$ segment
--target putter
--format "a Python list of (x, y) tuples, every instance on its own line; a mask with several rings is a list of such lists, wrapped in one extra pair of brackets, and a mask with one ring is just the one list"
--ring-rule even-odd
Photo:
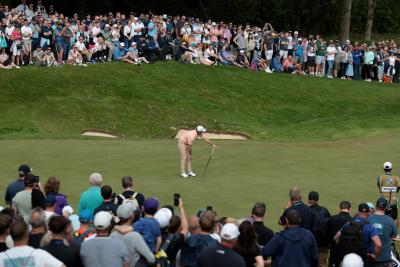
[(213, 148), (210, 155), (206, 165), (203, 173), (203, 178), (206, 174), (206, 171), (208, 167), (210, 162), (215, 150), (215, 147), (213, 147)]

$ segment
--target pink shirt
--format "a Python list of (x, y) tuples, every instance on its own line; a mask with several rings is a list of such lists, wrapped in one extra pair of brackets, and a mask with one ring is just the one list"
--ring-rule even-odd
[(212, 27), (210, 31), (211, 37), (211, 42), (218, 42), (218, 37), (219, 31), (217, 27)]
[(186, 145), (190, 145), (195, 141), (197, 137), (197, 133), (196, 130), (190, 130), (181, 135), (179, 139), (179, 142), (184, 144)]

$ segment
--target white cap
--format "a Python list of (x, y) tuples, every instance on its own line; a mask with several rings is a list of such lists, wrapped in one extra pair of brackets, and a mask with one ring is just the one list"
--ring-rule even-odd
[(375, 207), (373, 203), (372, 202), (368, 202), (366, 203), (370, 209), (375, 209)]
[(348, 254), (343, 258), (342, 267), (363, 267), (364, 265), (362, 258), (358, 255), (354, 253), (349, 253), (351, 254)]
[(244, 52), (244, 50), (240, 50), (240, 54), (243, 54)]
[(298, 34), (298, 31), (294, 31), (294, 34)]
[(127, 202), (122, 204), (118, 207), (116, 212), (119, 219), (129, 219), (132, 215), (133, 217), (134, 211), (136, 211), (137, 210), (139, 206), (136, 200), (132, 200), (134, 201)]
[(102, 230), (106, 229), (111, 225), (112, 217), (111, 213), (104, 211), (100, 211), (95, 215), (94, 220), (94, 225), (96, 229), (100, 229)]
[(256, 37), (260, 35), (257, 33), (254, 34), (255, 38)]
[(199, 132), (203, 133), (207, 131), (206, 130), (203, 126), (200, 125), (196, 127), (196, 131)]
[(392, 168), (392, 163), (390, 162), (385, 162), (383, 165), (384, 170), (391, 170)]
[(138, 17), (134, 17), (133, 20), (138, 20)]
[(166, 19), (168, 17), (167, 14), (163, 14), (163, 18)]
[(105, 24), (105, 28), (107, 28), (111, 27), (110, 24)]
[(239, 230), (237, 225), (232, 223), (226, 223), (222, 228), (220, 234), (221, 238), (225, 240), (232, 240), (237, 238), (240, 234)]
[(70, 206), (64, 206), (62, 210), (62, 214), (65, 215), (69, 215), (73, 214), (74, 211), (72, 207)]
[(122, 42), (120, 42), (120, 46), (125, 47), (125, 44)]
[(137, 43), (136, 42), (132, 42), (131, 46), (137, 45)]
[(216, 26), (217, 25), (216, 22), (212, 22), (212, 26)]
[(164, 228), (168, 226), (171, 218), (172, 216), (172, 212), (170, 209), (166, 208), (162, 208), (156, 212), (154, 216), (155, 220), (156, 219), (160, 226), (160, 228)]

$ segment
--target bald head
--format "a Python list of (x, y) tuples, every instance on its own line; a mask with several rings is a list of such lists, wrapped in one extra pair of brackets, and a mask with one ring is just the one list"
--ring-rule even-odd
[(290, 189), (289, 194), (290, 200), (293, 202), (302, 200), (301, 199), (301, 193), (299, 188), (298, 187), (294, 187)]

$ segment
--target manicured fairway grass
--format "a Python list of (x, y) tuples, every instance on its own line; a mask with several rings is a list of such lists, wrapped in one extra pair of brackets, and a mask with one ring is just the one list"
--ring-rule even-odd
[[(40, 175), (42, 182), (52, 175), (57, 175), (62, 180), (62, 192), (66, 193), (74, 208), (78, 205), (79, 194), (88, 187), (88, 175), (96, 170), (104, 175), (104, 184), (109, 184), (115, 189), (120, 190), (120, 178), (124, 175), (134, 175), (136, 187), (147, 196), (158, 196), (163, 204), (172, 204), (173, 193), (182, 193), (187, 209), (192, 213), (198, 209), (210, 205), (222, 216), (242, 217), (248, 215), (254, 201), (265, 201), (268, 207), (267, 223), (276, 230), (280, 229), (276, 224), (277, 218), (288, 201), (287, 194), (288, 188), (296, 184), (303, 189), (305, 197), (309, 190), (318, 190), (321, 194), (321, 204), (326, 206), (335, 213), (340, 200), (348, 199), (355, 205), (363, 201), (374, 201), (377, 195), (375, 176), (380, 175), (383, 162), (387, 160), (393, 161), (395, 174), (400, 172), (400, 164), (397, 160), (400, 152), (400, 134), (332, 142), (306, 143), (274, 143), (262, 141), (217, 141), (219, 148), (211, 162), (207, 176), (184, 180), (178, 178), (179, 161), (175, 140), (101, 140), (97, 139), (77, 140), (0, 140), (0, 172), (1, 198), (4, 199), (4, 188), (15, 176), (17, 167), (21, 163), (31, 164), (35, 174)], [(210, 147), (198, 140), (194, 152), (194, 168), (200, 174), (208, 157)]]

